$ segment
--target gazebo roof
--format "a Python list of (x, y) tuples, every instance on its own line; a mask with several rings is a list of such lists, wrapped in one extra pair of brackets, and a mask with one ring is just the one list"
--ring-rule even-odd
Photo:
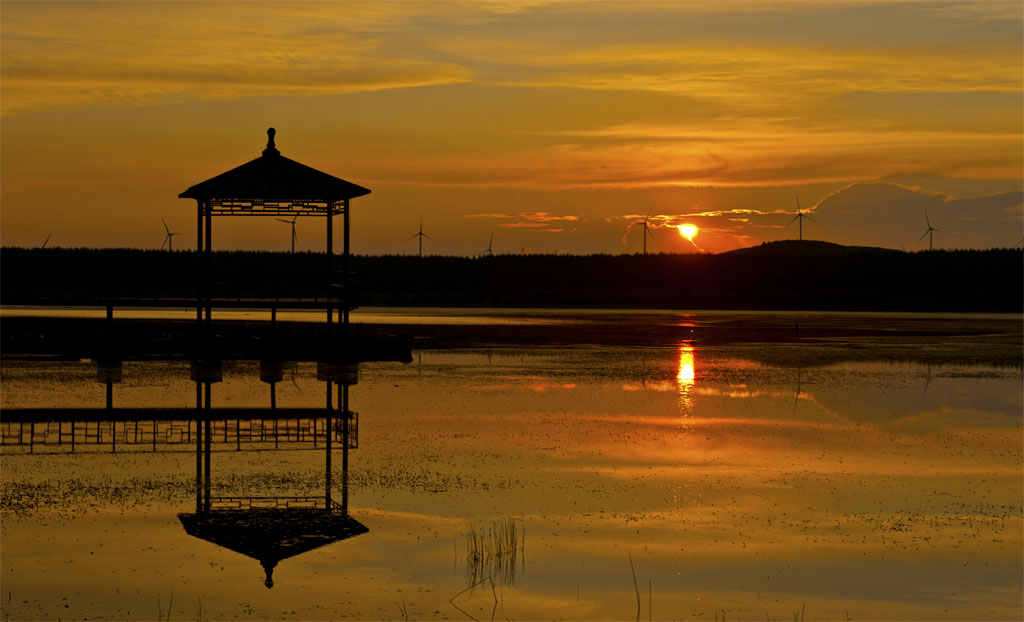
[(177, 196), (200, 200), (213, 199), (266, 200), (274, 201), (287, 200), (317, 200), (333, 202), (363, 196), (371, 193), (368, 189), (320, 171), (280, 155), (274, 144), (275, 128), (268, 128), (268, 145), (260, 157), (219, 175), (192, 186)]

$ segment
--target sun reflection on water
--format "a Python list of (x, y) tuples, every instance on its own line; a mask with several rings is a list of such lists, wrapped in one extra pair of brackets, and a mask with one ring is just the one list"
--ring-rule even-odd
[(694, 351), (692, 346), (686, 345), (681, 345), (679, 353), (679, 363), (677, 377), (680, 389), (688, 391), (695, 384), (694, 359)]
[(680, 411), (684, 418), (688, 418), (692, 416), (693, 412), (693, 406), (691, 396), (691, 392), (694, 387), (696, 378), (695, 371), (695, 350), (688, 340), (680, 343), (679, 348), (679, 358), (677, 374), (676, 375), (680, 400)]

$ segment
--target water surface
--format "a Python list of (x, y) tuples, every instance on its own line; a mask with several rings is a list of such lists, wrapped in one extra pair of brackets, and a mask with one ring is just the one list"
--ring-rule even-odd
[[(789, 618), (805, 608), (807, 619), (1016, 619), (1022, 612), (1022, 376), (1020, 366), (923, 362), (866, 356), (830, 356), (842, 348), (866, 349), (860, 342), (700, 344), (684, 339), (660, 345), (524, 344), (421, 351), (412, 364), (366, 363), (350, 393), (351, 408), (359, 413), (359, 448), (351, 452), (350, 514), (370, 531), (279, 562), (268, 590), (258, 561), (186, 534), (176, 514), (194, 509), (194, 457), (187, 446), (121, 452), (5, 447), (2, 458), (3, 504), (2, 541), (3, 609), (10, 619), (157, 619), (296, 619), (628, 619)], [(213, 453), (214, 494), (289, 494), (323, 487), (322, 451), (238, 451), (220, 444)], [(91, 362), (3, 362), (2, 407), (101, 407), (104, 393)], [(195, 403), (186, 362), (125, 362), (123, 383), (115, 387), (115, 406), (188, 407)], [(269, 388), (258, 380), (257, 362), (226, 363), (223, 382), (213, 386), (214, 406), (265, 407)], [(289, 366), (276, 394), (281, 407), (321, 407), (325, 393), (312, 362)], [(470, 537), (513, 525), (516, 556), (473, 558)], [(491, 581), (464, 592), (486, 575)]]

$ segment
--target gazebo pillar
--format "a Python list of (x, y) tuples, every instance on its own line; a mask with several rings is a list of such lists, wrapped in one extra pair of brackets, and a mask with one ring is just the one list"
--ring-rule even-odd
[[(332, 457), (333, 423), (334, 421), (332, 409), (332, 404), (328, 403), (325, 413), (325, 508), (327, 512), (332, 511)], [(332, 383), (328, 380), (328, 391)]]
[(343, 326), (343, 336), (347, 338), (349, 334), (350, 286), (349, 274), (350, 268), (350, 225), (349, 202), (346, 198), (343, 203), (344, 207), (343, 218), (344, 225), (343, 238), (343, 276), (342, 289), (343, 316), (342, 320)]
[(349, 492), (348, 487), (349, 444), (350, 440), (349, 433), (349, 427), (351, 423), (349, 408), (349, 384), (341, 384), (341, 396), (342, 400), (341, 409), (341, 415), (343, 423), (342, 482), (342, 512), (347, 515), (348, 509), (348, 496)]
[(196, 300), (197, 328), (202, 319), (202, 302), (204, 290), (204, 279), (203, 260), (204, 262), (203, 248), (204, 236), (203, 238), (204, 201), (198, 199), (197, 204), (197, 228), (196, 257)]
[(325, 299), (327, 307), (327, 322), (329, 332), (333, 332), (332, 321), (333, 323), (332, 290), (331, 286), (333, 278), (333, 202), (327, 201), (326, 228), (326, 278)]
[(196, 380), (196, 415), (195, 419), (196, 435), (196, 446), (195, 451), (196, 473), (195, 481), (196, 501), (196, 512), (198, 513), (203, 510), (202, 482), (203, 470), (202, 455), (203, 441), (202, 414), (202, 383)]
[(210, 283), (210, 279), (212, 271), (212, 211), (208, 200), (205, 216), (205, 247), (204, 254), (206, 258), (204, 273), (204, 278), (207, 284), (206, 291), (206, 301), (205, 318), (209, 329), (212, 321), (212, 287)]

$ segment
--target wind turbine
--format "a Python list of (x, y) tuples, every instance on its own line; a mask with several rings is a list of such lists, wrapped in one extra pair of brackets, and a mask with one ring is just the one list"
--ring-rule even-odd
[(809, 216), (801, 211), (798, 194), (796, 200), (798, 208), (797, 216), (786, 225), (788, 226), (794, 222), (799, 221), (799, 240), (802, 241), (802, 224), (804, 219), (811, 219)]
[(40, 248), (46, 248), (46, 246), (52, 236), (53, 231), (51, 231), (47, 236)]
[(419, 227), (419, 231), (415, 234), (406, 239), (406, 241), (410, 240), (414, 238), (419, 238), (419, 251), (418, 256), (422, 259), (422, 242), (424, 237), (433, 241), (428, 234), (423, 233), (422, 224), (423, 224), (422, 213), (421, 215)]
[(643, 227), (643, 254), (646, 255), (647, 253), (647, 238), (649, 234), (648, 221), (653, 210), (653, 206), (649, 211), (647, 217), (646, 215), (642, 223)]
[(178, 233), (170, 232), (166, 224), (165, 220), (161, 218), (166, 234), (164, 241), (161, 246), (161, 251), (164, 247), (165, 244), (171, 253), (173, 250), (173, 236), (178, 235)]
[(488, 248), (482, 253), (488, 256), (493, 256), (493, 231), (490, 235), (490, 238)]
[(932, 243), (933, 241), (933, 232), (943, 232), (935, 228), (931, 225), (927, 210), (926, 210), (925, 214), (928, 227), (924, 234), (923, 234), (919, 240), (923, 240), (926, 235), (929, 239), (929, 251), (932, 251), (933, 247)]
[(288, 220), (277, 218), (275, 220), (286, 223), (291, 225), (291, 253), (295, 253), (295, 244), (297, 237), (295, 226), (298, 215), (297, 213), (292, 220)]

